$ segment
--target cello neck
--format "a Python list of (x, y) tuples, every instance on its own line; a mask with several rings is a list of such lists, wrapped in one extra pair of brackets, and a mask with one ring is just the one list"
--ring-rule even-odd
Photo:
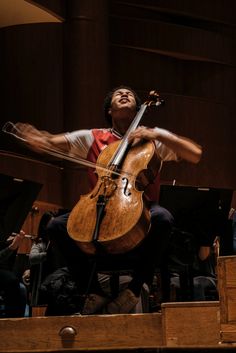
[(116, 152), (111, 160), (108, 165), (108, 167), (112, 167), (113, 170), (116, 170), (121, 164), (130, 146), (128, 140), (130, 133), (134, 131), (137, 127), (138, 126), (140, 121), (144, 114), (147, 107), (153, 105), (158, 106), (164, 103), (164, 101), (159, 98), (159, 94), (155, 91), (150, 91), (148, 100), (144, 103), (141, 106), (135, 117), (130, 125), (119, 146)]
[(125, 155), (129, 147), (129, 143), (128, 140), (130, 133), (136, 129), (147, 107), (147, 105), (146, 104), (142, 104), (140, 109), (137, 113), (135, 117), (129, 127), (126, 133), (123, 138), (121, 143), (118, 148), (110, 163), (109, 164), (113, 166), (119, 166), (122, 162)]

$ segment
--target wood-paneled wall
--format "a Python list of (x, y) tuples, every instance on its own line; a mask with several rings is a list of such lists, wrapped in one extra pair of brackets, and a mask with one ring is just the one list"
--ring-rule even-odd
[[(0, 71), (1, 75), (0, 88), (0, 125), (8, 120), (29, 122), (40, 128), (54, 132), (103, 125), (102, 98), (107, 90), (120, 84), (131, 85), (144, 100), (151, 89), (157, 89), (165, 101), (165, 106), (149, 112), (143, 124), (162, 127), (196, 140), (203, 146), (203, 158), (199, 165), (190, 165), (184, 162), (178, 164), (170, 163), (163, 167), (162, 180), (169, 182), (175, 179), (178, 184), (209, 186), (236, 189), (235, 139), (236, 131), (234, 96), (236, 91), (236, 63), (235, 32), (236, 4), (234, 0), (211, 0), (190, 1), (184, 0), (118, 0), (102, 1), (102, 7), (95, 1), (70, 2), (74, 7), (67, 8), (66, 2), (53, 0), (50, 5), (50, 11), (55, 10), (66, 21), (59, 24), (33, 24), (4, 28), (0, 29)], [(84, 169), (70, 170), (55, 169), (52, 174), (45, 171), (45, 167), (22, 163), (20, 168), (17, 163), (9, 161), (8, 165), (0, 163), (0, 170), (10, 174), (19, 172), (26, 177), (43, 179), (44, 186), (39, 197), (41, 201), (57, 203), (67, 208), (73, 206), (78, 195), (87, 191), (86, 177)], [(18, 146), (13, 146), (1, 138), (0, 149), (19, 151)], [(45, 1), (40, 0), (40, 5), (45, 5)]]
[(113, 1), (110, 10), (110, 31), (111, 75), (112, 86), (124, 82), (134, 87), (144, 99), (149, 89), (157, 89), (166, 101), (165, 107), (155, 113), (153, 111), (147, 118), (148, 124), (160, 126), (189, 137), (200, 143), (203, 147), (203, 158), (199, 165), (193, 166), (183, 163), (178, 165), (170, 163), (165, 166), (162, 173), (162, 178), (167, 181), (175, 180), (181, 184), (222, 187), (235, 189), (236, 183), (235, 149), (234, 144), (236, 134), (234, 98), (235, 92), (235, 67), (236, 61), (234, 41), (235, 37), (235, 17), (231, 14), (236, 12), (235, 2), (231, 1), (227, 5), (222, 1), (185, 1), (129, 1)]

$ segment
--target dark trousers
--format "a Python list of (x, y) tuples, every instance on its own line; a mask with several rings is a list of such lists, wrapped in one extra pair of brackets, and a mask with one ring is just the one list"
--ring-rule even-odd
[(19, 280), (16, 275), (12, 272), (8, 270), (2, 269), (0, 269), (0, 288), (3, 292), (4, 302), (4, 309), (5, 317), (23, 317), (24, 315), (26, 303), (26, 296), (21, 289)]
[[(170, 237), (173, 221), (172, 215), (165, 209), (155, 203), (150, 207), (151, 217), (151, 225), (149, 233), (142, 242), (142, 243), (127, 253), (117, 255), (105, 254), (93, 256), (89, 256), (82, 252), (72, 239), (68, 235), (66, 226), (69, 214), (65, 214), (55, 218), (50, 221), (48, 227), (49, 235), (53, 246), (57, 247), (64, 256), (68, 267), (73, 275), (76, 282), (81, 293), (92, 292), (99, 292), (100, 289), (96, 274), (100, 267), (108, 270), (123, 269), (133, 269), (133, 279), (129, 285), (131, 290), (138, 296), (144, 283), (151, 284), (155, 268), (162, 266), (165, 256)], [(94, 270), (94, 276), (91, 275)]]

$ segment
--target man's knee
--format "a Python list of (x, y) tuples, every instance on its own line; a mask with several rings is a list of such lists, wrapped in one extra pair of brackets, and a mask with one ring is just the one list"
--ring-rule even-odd
[(151, 211), (151, 217), (152, 223), (158, 223), (158, 224), (167, 226), (172, 227), (174, 220), (174, 219), (171, 213), (166, 209), (157, 204), (153, 206), (150, 211)]
[(67, 230), (67, 222), (69, 215), (69, 213), (65, 214), (64, 214), (51, 219), (49, 222), (47, 226), (47, 230), (49, 233), (50, 234), (54, 234), (60, 232), (66, 232)]

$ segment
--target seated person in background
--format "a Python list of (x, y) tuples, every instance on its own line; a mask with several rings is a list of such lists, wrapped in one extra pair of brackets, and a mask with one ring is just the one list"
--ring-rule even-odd
[(33, 242), (29, 256), (30, 263), (31, 265), (38, 264), (46, 260), (48, 246), (49, 246), (50, 242), (46, 232), (46, 226), (53, 216), (54, 215), (50, 212), (45, 212), (47, 213), (44, 213), (40, 221), (38, 229), (38, 235), (35, 241)]
[(38, 234), (37, 238), (33, 243), (29, 254), (30, 272), (30, 281), (31, 301), (31, 305), (45, 304), (47, 303), (41, 303), (41, 300), (46, 300), (39, 297), (40, 292), (40, 287), (44, 279), (58, 269), (65, 265), (60, 256), (60, 254), (52, 244), (49, 239), (47, 231), (47, 227), (48, 223), (52, 220), (56, 213), (48, 211), (43, 214), (39, 224), (38, 230)]
[[(217, 299), (217, 278), (215, 269), (216, 267), (216, 255), (215, 251), (218, 246), (218, 239), (217, 236), (212, 247), (208, 246), (200, 246), (198, 251), (196, 255), (194, 263), (190, 265), (186, 265), (185, 271), (178, 273), (173, 273), (170, 280), (171, 286), (172, 288), (177, 289), (177, 300), (186, 300), (201, 301), (208, 300), (208, 290), (212, 291), (216, 294), (213, 297), (209, 296), (210, 300)], [(187, 293), (183, 293), (183, 291), (187, 291)], [(178, 298), (178, 292), (180, 293)]]
[(216, 259), (219, 254), (219, 239), (223, 239), (228, 228), (228, 211), (217, 202), (211, 207), (196, 207), (188, 210), (179, 216), (178, 222), (172, 242), (172, 251), (169, 257), (171, 272), (176, 274), (171, 279), (172, 286), (178, 288), (177, 293), (177, 300), (183, 301), (190, 300), (218, 300), (217, 287)]
[(24, 238), (25, 234), (22, 230), (20, 233), (15, 235), (8, 238), (6, 242), (1, 243), (0, 256), (0, 290), (3, 291), (4, 303), (4, 317), (22, 317), (24, 316), (27, 300), (27, 293), (26, 288), (19, 278), (16, 275), (13, 270), (13, 267), (16, 255), (17, 250), (21, 244)]
[[(49, 222), (54, 216), (54, 213), (49, 211), (44, 213), (40, 221), (38, 229), (38, 233), (37, 237), (33, 243), (31, 249), (29, 256), (30, 265), (40, 264), (46, 261), (51, 262), (53, 261), (48, 261), (48, 253), (50, 250), (50, 241), (46, 229)], [(47, 267), (47, 272), (49, 273), (55, 270), (56, 265), (52, 265), (52, 263), (48, 263), (46, 267)]]

